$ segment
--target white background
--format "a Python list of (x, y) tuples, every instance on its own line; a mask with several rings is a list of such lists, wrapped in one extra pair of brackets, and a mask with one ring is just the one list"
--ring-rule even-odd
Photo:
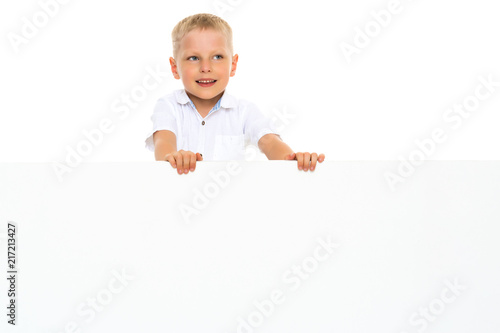
[[(480, 106), (458, 129), (452, 130), (442, 119), (444, 111), (474, 93), (480, 75), (491, 75), (500, 82), (498, 33), (500, 27), (495, 2), (489, 0), (457, 1), (401, 0), (401, 12), (393, 16), (389, 25), (348, 63), (340, 48), (340, 42), (353, 43), (356, 27), (363, 29), (372, 19), (370, 12), (386, 9), (390, 1), (296, 1), (232, 0), (233, 8), (220, 15), (233, 27), (235, 51), (241, 57), (236, 76), (230, 80), (229, 89), (236, 95), (256, 102), (265, 113), (272, 115), (273, 109), (292, 111), (297, 116), (286, 126), (282, 138), (296, 151), (313, 151), (326, 153), (327, 160), (397, 159), (398, 155), (407, 156), (416, 149), (414, 140), (428, 138), (435, 127), (446, 129), (448, 140), (437, 147), (428, 159), (498, 159), (500, 89)], [(43, 28), (16, 52), (8, 37), (9, 33), (21, 34), (25, 17), (31, 21), (41, 9), (38, 0), (2, 1), (0, 8), (1, 43), (0, 84), (2, 95), (0, 102), (0, 162), (48, 162), (66, 159), (67, 147), (74, 147), (85, 138), (81, 131), (95, 129), (103, 118), (114, 121), (114, 130), (86, 157), (84, 161), (153, 161), (153, 154), (144, 148), (144, 140), (151, 127), (150, 118), (156, 99), (181, 86), (171, 75), (123, 120), (111, 111), (112, 102), (142, 82), (148, 67), (169, 71), (168, 58), (171, 54), (171, 30), (178, 21), (189, 15), (201, 12), (219, 13), (212, 0), (182, 1), (120, 1), (72, 0), (62, 6)]]

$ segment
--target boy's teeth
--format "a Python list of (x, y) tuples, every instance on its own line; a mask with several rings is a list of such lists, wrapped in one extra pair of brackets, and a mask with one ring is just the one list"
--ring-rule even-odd
[(214, 80), (201, 80), (197, 82), (201, 83), (212, 83), (216, 81)]

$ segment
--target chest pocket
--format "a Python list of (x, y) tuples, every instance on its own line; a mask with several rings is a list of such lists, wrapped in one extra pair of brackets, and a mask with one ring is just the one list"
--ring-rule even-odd
[(245, 150), (244, 143), (244, 135), (216, 135), (215, 139), (214, 156), (214, 160), (240, 160), (244, 159), (244, 154)]

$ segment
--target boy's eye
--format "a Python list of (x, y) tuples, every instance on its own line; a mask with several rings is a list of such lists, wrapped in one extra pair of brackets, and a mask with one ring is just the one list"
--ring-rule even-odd
[[(187, 60), (194, 61), (198, 60), (200, 59), (196, 56), (191, 56), (187, 58)], [(223, 56), (221, 55), (217, 55), (213, 57), (215, 58), (213, 59), (218, 60), (223, 59)]]

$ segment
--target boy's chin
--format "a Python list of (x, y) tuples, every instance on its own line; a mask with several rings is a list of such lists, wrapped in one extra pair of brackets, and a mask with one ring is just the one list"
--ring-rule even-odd
[(196, 93), (188, 92), (188, 96), (190, 94), (191, 96), (189, 97), (193, 96), (198, 99), (205, 100), (210, 100), (218, 97), (224, 92), (210, 92), (206, 91), (208, 92), (198, 92)]

